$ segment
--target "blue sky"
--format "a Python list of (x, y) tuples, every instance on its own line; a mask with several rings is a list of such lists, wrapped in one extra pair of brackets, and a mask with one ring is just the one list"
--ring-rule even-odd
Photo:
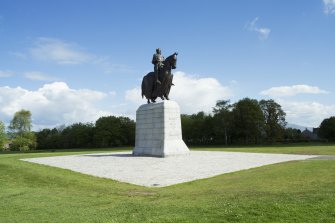
[(335, 0), (307, 0), (199, 1), (130, 1), (84, 0), (59, 1), (43, 0), (0, 0), (0, 120), (8, 123), (16, 111), (23, 108), (32, 111), (34, 129), (78, 122), (91, 122), (104, 115), (123, 115), (134, 118), (137, 107), (147, 101), (140, 98), (140, 86), (142, 77), (153, 69), (151, 58), (157, 47), (161, 47), (163, 55), (167, 56), (178, 50), (178, 60), (174, 80), (176, 86), (171, 89), (171, 98), (179, 103), (182, 113), (190, 114), (202, 111), (210, 112), (216, 101), (222, 99), (235, 102), (245, 97), (260, 99), (274, 99), (281, 105), (287, 114), (286, 119), (290, 123), (313, 127), (318, 126), (323, 119), (335, 115), (334, 79), (335, 25)]

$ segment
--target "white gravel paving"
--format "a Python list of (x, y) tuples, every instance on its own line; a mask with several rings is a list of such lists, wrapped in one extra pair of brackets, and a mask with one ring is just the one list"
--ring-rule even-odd
[(187, 155), (173, 156), (164, 158), (131, 156), (131, 152), (120, 152), (62, 156), (23, 159), (21, 160), (61, 168), (99, 177), (108, 178), (119, 181), (149, 187), (163, 187), (180, 183), (211, 177), (222, 174), (277, 163), (295, 160), (303, 160), (316, 157), (312, 155), (299, 155), (277, 154), (230, 152), (196, 151), (192, 151)]

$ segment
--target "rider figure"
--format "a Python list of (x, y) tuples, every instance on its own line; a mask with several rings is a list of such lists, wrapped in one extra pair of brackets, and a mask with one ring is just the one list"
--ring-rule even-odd
[(154, 75), (156, 83), (161, 84), (161, 83), (158, 78), (158, 75), (161, 68), (163, 68), (164, 64), (163, 65), (164, 59), (165, 58), (161, 55), (161, 51), (160, 48), (157, 48), (156, 50), (156, 54), (154, 54), (152, 60), (152, 64), (154, 64)]

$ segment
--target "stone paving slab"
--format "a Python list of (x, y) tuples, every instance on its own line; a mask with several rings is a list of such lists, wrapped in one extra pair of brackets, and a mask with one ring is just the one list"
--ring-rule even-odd
[(211, 177), (222, 174), (277, 163), (295, 160), (303, 160), (318, 157), (313, 155), (299, 155), (277, 154), (251, 153), (234, 152), (200, 151), (192, 151), (188, 154), (163, 158), (151, 157), (132, 156), (131, 152), (119, 152), (92, 154), (61, 156), (21, 159), (24, 161), (62, 168), (86, 174), (104, 178), (108, 178), (119, 181), (149, 187), (163, 187), (180, 183)]

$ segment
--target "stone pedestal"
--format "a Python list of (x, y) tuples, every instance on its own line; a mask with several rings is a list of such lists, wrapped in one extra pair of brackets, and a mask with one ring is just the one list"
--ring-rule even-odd
[(172, 155), (177, 155), (190, 153), (188, 148), (182, 139), (180, 112), (178, 104), (173, 101), (164, 101), (164, 102), (152, 104), (146, 104), (139, 107), (136, 113), (136, 132), (135, 147), (133, 150), (133, 155), (142, 156), (153, 156), (164, 157)]

